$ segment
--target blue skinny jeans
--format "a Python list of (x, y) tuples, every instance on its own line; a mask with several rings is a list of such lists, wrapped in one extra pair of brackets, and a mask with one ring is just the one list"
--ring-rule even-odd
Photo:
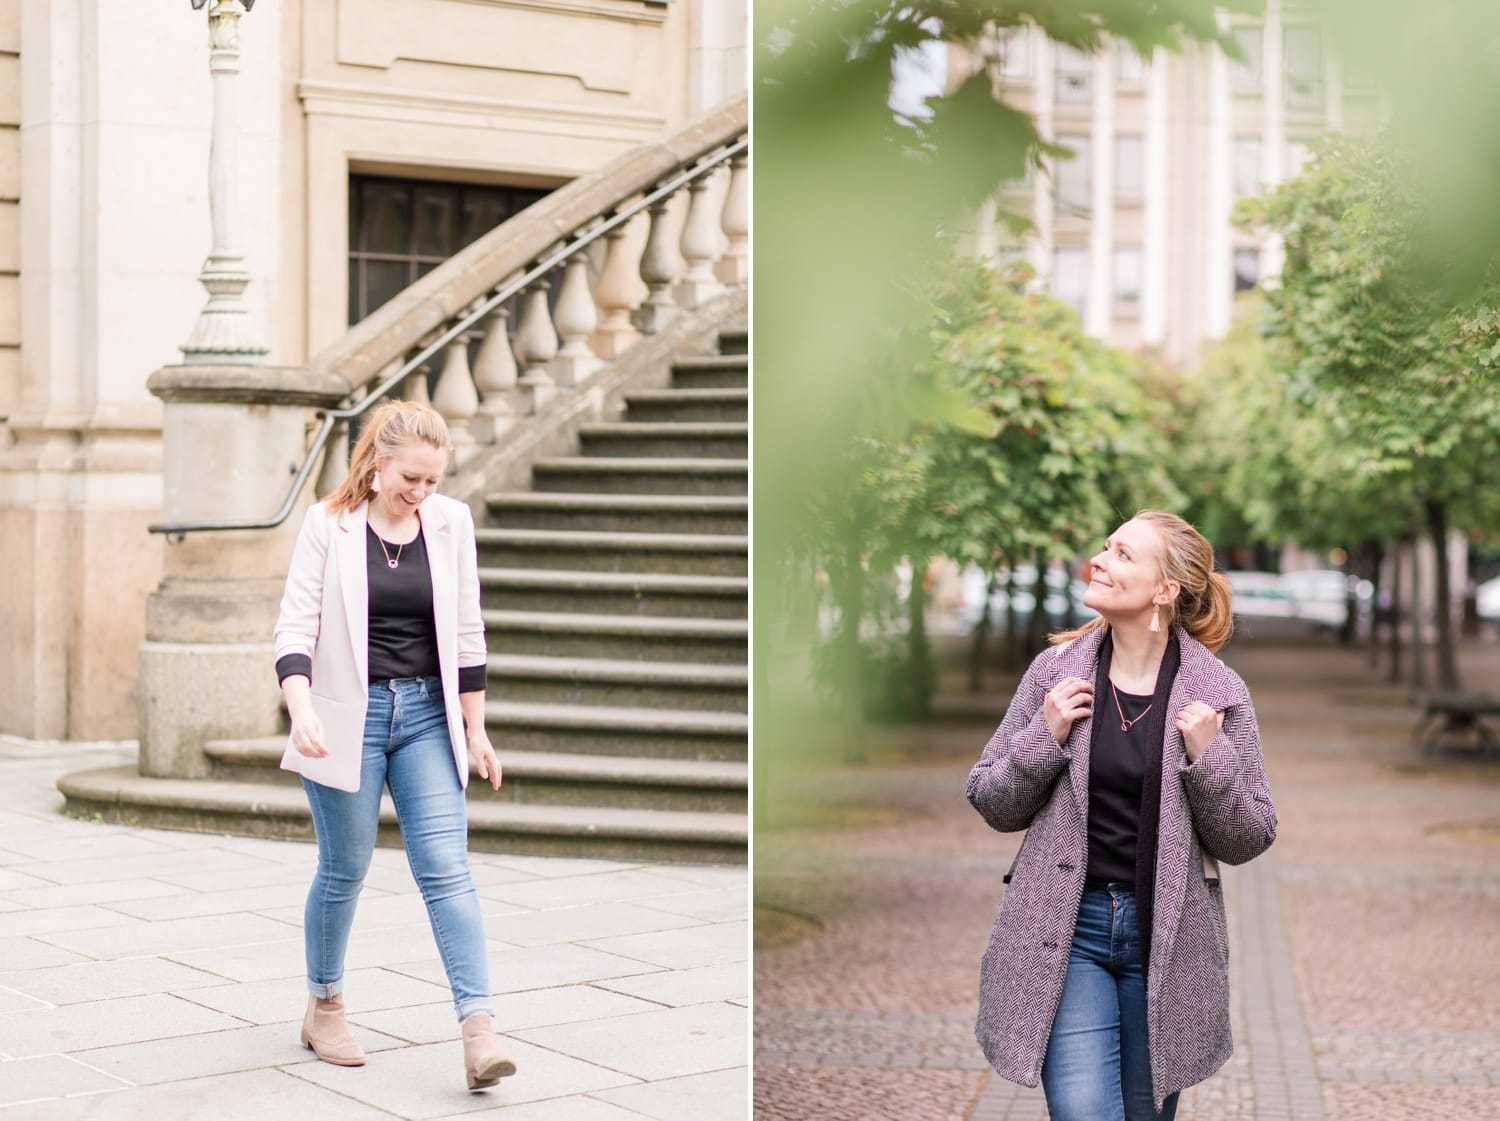
[(1082, 896), (1065, 982), (1043, 1065), (1042, 1081), (1051, 1121), (1174, 1121), (1178, 1094), (1167, 1097), (1159, 1114), (1154, 1109), (1148, 1046), (1147, 1008), (1133, 885), (1110, 884), (1108, 890), (1086, 890)]
[(304, 927), (309, 991), (325, 999), (342, 991), (345, 955), (358, 898), (374, 851), (383, 789), (389, 785), (411, 871), (422, 894), (460, 1021), (479, 1011), (494, 1016), (482, 915), (468, 866), (466, 800), (454, 762), (439, 677), (429, 676), (372, 682), (363, 741), (360, 790), (351, 794), (303, 779), (311, 808), (319, 849), (318, 868), (306, 901)]

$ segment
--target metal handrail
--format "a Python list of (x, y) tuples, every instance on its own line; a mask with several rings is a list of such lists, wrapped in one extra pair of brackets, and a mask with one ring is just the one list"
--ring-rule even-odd
[(496, 307), (509, 300), (587, 246), (656, 203), (748, 149), (749, 137), (745, 136), (712, 153), (625, 208), (564, 243), (521, 276), (505, 284), (476, 304), (352, 407), (322, 411), (322, 424), (294, 479), (291, 489), (279, 510), (271, 518), (259, 521), (158, 523), (148, 526), (149, 533), (166, 534), (169, 542), (181, 543), (188, 533), (211, 531), (219, 532), (274, 529), (289, 517), (332, 431), (339, 422), (353, 420), (374, 406), (394, 387)]

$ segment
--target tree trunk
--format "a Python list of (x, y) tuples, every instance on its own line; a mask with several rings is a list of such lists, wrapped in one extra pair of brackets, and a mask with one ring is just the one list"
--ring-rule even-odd
[(1022, 663), (1024, 638), (1018, 632), (1015, 604), (1016, 586), (1013, 564), (1007, 569), (1006, 591), (1007, 595), (1006, 620), (1007, 669), (1017, 669)]
[(926, 583), (926, 561), (919, 565), (913, 563), (911, 586), (908, 598), (908, 642), (909, 668), (916, 705), (915, 714), (924, 718), (930, 714), (932, 694), (933, 669), (930, 645), (925, 626), (925, 610), (927, 602)]
[(1048, 627), (1048, 621), (1045, 611), (1045, 604), (1048, 594), (1048, 589), (1046, 581), (1047, 571), (1043, 565), (1037, 564), (1037, 575), (1033, 590), (1034, 606), (1028, 630), (1028, 638), (1025, 663), (1029, 664), (1030, 660), (1043, 648)]
[(857, 745), (861, 739), (859, 732), (864, 717), (861, 681), (860, 628), (864, 610), (864, 572), (862, 562), (862, 550), (851, 534), (844, 551), (842, 579), (838, 591), (838, 601), (840, 613), (839, 628), (834, 640), (837, 663), (836, 672), (844, 705), (845, 757), (852, 760)]
[(1388, 681), (1393, 684), (1399, 683), (1401, 677), (1400, 598), (1402, 567), (1401, 563), (1403, 542), (1397, 539), (1391, 552), (1391, 595), (1389, 624), (1390, 628), (1390, 652), (1391, 658)]
[(1425, 504), (1428, 526), (1434, 540), (1436, 569), (1435, 592), (1435, 613), (1437, 626), (1436, 687), (1442, 691), (1457, 692), (1461, 687), (1456, 662), (1455, 638), (1451, 607), (1451, 586), (1449, 566), (1448, 534), (1446, 505), (1442, 500), (1426, 499)]
[[(1382, 543), (1374, 540), (1368, 547), (1372, 585), (1375, 590), (1375, 602), (1378, 606), (1378, 600), (1382, 571), (1385, 566), (1386, 553)], [(1379, 650), (1378, 634), (1374, 618), (1375, 610), (1372, 606), (1371, 632), (1369, 638), (1369, 663), (1372, 670), (1377, 667)]]
[(1411, 557), (1411, 603), (1410, 607), (1411, 633), (1412, 688), (1420, 692), (1426, 688), (1425, 647), (1423, 633), (1423, 611), (1420, 558), (1420, 532), (1413, 534)]
[(982, 688), (984, 647), (990, 628), (990, 602), (997, 586), (998, 578), (995, 570), (991, 569), (986, 583), (980, 618), (975, 628), (970, 652), (969, 667), (969, 693), (978, 695)]

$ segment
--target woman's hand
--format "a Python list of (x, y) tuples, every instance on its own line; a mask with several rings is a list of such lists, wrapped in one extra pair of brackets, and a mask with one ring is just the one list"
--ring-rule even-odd
[(1090, 716), (1092, 710), (1093, 684), (1079, 677), (1068, 677), (1063, 679), (1046, 694), (1043, 709), (1044, 717), (1055, 741), (1060, 745), (1065, 742), (1075, 721)]
[(489, 781), (494, 790), (498, 791), (502, 783), (501, 765), (483, 724), (476, 728), (471, 728), (467, 740), (469, 757), (482, 780)]
[(1184, 707), (1178, 715), (1176, 722), (1177, 729), (1183, 735), (1189, 762), (1194, 763), (1206, 750), (1222, 727), (1225, 713), (1213, 709), (1207, 703), (1195, 701)]
[(310, 707), (292, 713), (291, 742), (295, 749), (304, 756), (312, 758), (322, 758), (328, 755), (321, 720)]

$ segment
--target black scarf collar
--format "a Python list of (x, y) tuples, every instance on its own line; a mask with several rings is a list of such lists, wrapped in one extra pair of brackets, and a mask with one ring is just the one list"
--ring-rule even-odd
[[(1147, 751), (1137, 846), (1135, 881), (1135, 898), (1143, 975), (1149, 970), (1162, 774), (1165, 743), (1166, 716), (1172, 688), (1180, 665), (1181, 655), (1180, 645), (1175, 632), (1170, 634), (1153, 690), (1151, 711), (1147, 714), (1147, 743), (1152, 749)], [(1112, 637), (1107, 628), (1100, 645), (1094, 685), (1095, 704), (1110, 691), (1109, 675), (1113, 650)], [(1098, 749), (1102, 719), (1096, 715), (1092, 726), (1090, 753)]]

